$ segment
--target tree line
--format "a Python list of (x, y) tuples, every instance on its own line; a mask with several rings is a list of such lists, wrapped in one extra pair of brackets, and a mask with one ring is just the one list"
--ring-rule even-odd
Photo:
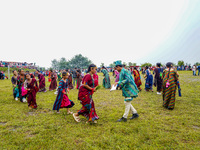
[(87, 69), (88, 67), (92, 62), (92, 61), (88, 59), (88, 58), (81, 55), (82, 54), (77, 54), (79, 55), (75, 55), (71, 60), (66, 60), (66, 58), (62, 57), (60, 60), (54, 59), (51, 61), (51, 68), (56, 70), (69, 69), (76, 68)]
[[(77, 54), (79, 55), (75, 55), (71, 60), (66, 60), (66, 58), (62, 57), (60, 60), (54, 59), (51, 61), (51, 68), (57, 70), (68, 69), (79, 68), (83, 69), (87, 69), (87, 68), (92, 62), (92, 61), (88, 59), (88, 58), (81, 55), (81, 54)], [(130, 66), (128, 67), (133, 66), (139, 66), (143, 67), (147, 66), (151, 67), (154, 65), (152, 64), (147, 62), (139, 65), (137, 63), (127, 62), (129, 63), (123, 62), (123, 65)], [(186, 63), (182, 60), (181, 60), (176, 64), (172, 64), (175, 66), (191, 66), (191, 64)], [(115, 63), (114, 62), (110, 64), (109, 67), (113, 68), (115, 67)], [(197, 62), (193, 65), (199, 66), (200, 64), (200, 62)], [(105, 64), (103, 63), (101, 63), (100, 67), (105, 66)], [(165, 64), (161, 64), (162, 67)]]

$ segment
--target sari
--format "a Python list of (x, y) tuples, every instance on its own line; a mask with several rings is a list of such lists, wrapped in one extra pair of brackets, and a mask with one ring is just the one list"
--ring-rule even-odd
[(45, 79), (44, 75), (39, 73), (38, 75), (39, 83), (39, 92), (41, 92), (46, 91), (45, 84)]
[[(81, 86), (79, 89), (78, 97), (78, 101), (79, 99), (82, 105), (82, 107), (78, 112), (79, 115), (82, 115), (86, 117), (88, 121), (94, 121), (99, 119), (99, 118), (96, 113), (93, 99), (92, 98), (93, 93), (92, 91), (85, 88), (86, 87)], [(82, 83), (91, 87), (94, 88), (97, 86), (98, 86), (98, 76), (99, 75), (95, 74), (93, 76), (90, 74), (86, 74), (83, 79), (82, 82)]]
[(134, 78), (135, 84), (136, 84), (138, 89), (141, 91), (141, 88), (140, 87), (142, 84), (139, 71), (137, 70), (133, 70)]
[(68, 79), (68, 87), (69, 89), (73, 89), (72, 79), (72, 75), (71, 73)]
[(35, 78), (32, 78), (32, 81), (29, 83), (28, 84), (26, 80), (25, 83), (25, 89), (28, 88), (26, 89), (30, 89), (30, 91), (28, 91), (27, 96), (28, 102), (28, 106), (33, 108), (37, 108), (36, 98), (36, 94), (38, 91), (38, 86), (37, 82)]
[(115, 78), (116, 76), (115, 82), (118, 82), (119, 80), (119, 74), (120, 74), (116, 69), (114, 72), (115, 74)]
[(154, 89), (152, 88), (153, 84), (153, 76), (148, 68), (146, 71), (146, 75), (145, 88), (146, 92), (147, 91)]
[(51, 82), (51, 73), (49, 71), (48, 74), (49, 72), (48, 77), (48, 82)]
[(49, 87), (49, 91), (51, 91), (57, 88), (57, 77), (56, 73), (52, 72), (51, 75), (51, 83)]
[(104, 76), (103, 83), (103, 87), (105, 87), (107, 89), (111, 88), (111, 86), (109, 74), (107, 70), (106, 69), (102, 69), (102, 71), (100, 72), (102, 72)]
[(22, 101), (25, 97), (26, 99), (26, 94), (23, 94), (23, 92), (22, 88), (24, 88), (24, 83), (26, 79), (25, 76), (23, 76), (19, 75), (17, 78), (17, 84), (19, 91), (19, 97), (21, 102), (24, 102)]
[(162, 90), (162, 78), (161, 74), (162, 76), (162, 72), (161, 68), (155, 68), (154, 73), (155, 73), (154, 82), (154, 86), (156, 87), (157, 85), (157, 92), (161, 92)]
[[(169, 70), (164, 70), (162, 77), (163, 78), (163, 82), (162, 86), (163, 90), (163, 106), (169, 109), (174, 109), (175, 105), (176, 96), (176, 92), (178, 79), (179, 76), (177, 72), (173, 70), (170, 70), (170, 73)], [(166, 85), (167, 81), (170, 85), (167, 88)]]

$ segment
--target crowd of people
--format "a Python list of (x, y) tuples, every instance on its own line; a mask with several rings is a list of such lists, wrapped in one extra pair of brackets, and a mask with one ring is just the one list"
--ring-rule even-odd
[[(51, 82), (49, 87), (49, 91), (56, 91), (57, 96), (53, 105), (53, 110), (59, 113), (60, 108), (67, 108), (67, 113), (72, 114), (75, 121), (80, 122), (80, 115), (85, 116), (88, 122), (92, 122), (96, 123), (99, 118), (95, 110), (95, 107), (93, 99), (93, 95), (99, 88), (99, 79), (97, 73), (97, 69), (96, 65), (92, 64), (88, 67), (87, 73), (85, 75), (85, 70), (81, 70), (76, 68), (72, 70), (61, 70), (57, 71), (49, 70), (48, 81)], [(126, 122), (130, 109), (132, 113), (132, 117), (130, 119), (138, 118), (139, 116), (136, 110), (131, 103), (133, 99), (138, 97), (138, 93), (142, 90), (141, 86), (142, 84), (140, 72), (138, 68), (134, 67), (132, 71), (122, 64), (121, 61), (116, 61), (113, 71), (115, 79), (115, 84), (111, 86), (109, 72), (104, 66), (100, 69), (104, 76), (103, 82), (103, 86), (105, 89), (109, 89), (113, 86), (116, 86), (118, 90), (121, 90), (124, 97), (125, 111), (123, 117), (116, 121), (120, 122), (122, 121)], [(157, 94), (163, 95), (163, 106), (168, 109), (173, 110), (175, 106), (176, 92), (177, 86), (179, 82), (178, 78), (179, 76), (177, 72), (172, 63), (167, 63), (166, 68), (162, 68), (160, 63), (157, 63), (156, 69), (155, 67), (152, 74), (152, 72), (148, 66), (145, 67), (145, 87), (144, 89), (146, 92), (153, 91), (153, 85), (157, 87)], [(22, 69), (18, 69), (18, 73), (15, 69), (13, 72), (13, 76), (11, 80), (13, 85), (13, 96), (16, 101), (20, 100), (21, 102), (28, 103), (28, 107), (31, 109), (37, 109), (36, 96), (37, 92), (46, 92), (45, 76), (42, 71), (37, 70), (33, 73), (26, 72)], [(68, 94), (71, 89), (79, 89), (78, 98), (82, 106), (76, 113), (72, 113), (69, 109), (75, 105), (73, 101), (69, 99)], [(59, 81), (59, 85), (57, 85), (57, 81)]]

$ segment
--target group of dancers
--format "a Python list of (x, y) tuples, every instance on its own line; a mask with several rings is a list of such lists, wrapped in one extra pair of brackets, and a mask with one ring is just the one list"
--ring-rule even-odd
[[(60, 72), (60, 78), (59, 85), (57, 88), (57, 74), (51, 70), (49, 78), (51, 82), (49, 87), (49, 91), (56, 90), (57, 96), (52, 109), (59, 113), (60, 108), (67, 108), (67, 113), (72, 114), (75, 121), (80, 123), (80, 115), (86, 117), (87, 123), (91, 122), (96, 123), (99, 118), (95, 111), (95, 107), (93, 99), (93, 94), (98, 90), (99, 86), (98, 80), (97, 69), (96, 65), (92, 64), (88, 68), (88, 72), (82, 79), (78, 86), (78, 99), (83, 107), (75, 113), (73, 113), (68, 109), (75, 105), (73, 101), (69, 99), (68, 94), (70, 90), (70, 84), (72, 84), (70, 79), (71, 75), (67, 70)], [(45, 77), (36, 69), (35, 76), (27, 71), (26, 74), (22, 68), (19, 72), (13, 70), (13, 76), (11, 80), (13, 85), (13, 94), (16, 102), (19, 98), (21, 102), (28, 102), (28, 107), (31, 109), (37, 109), (36, 96), (37, 92), (46, 92), (45, 83)], [(139, 117), (137, 110), (133, 107), (131, 103), (133, 99), (138, 97), (138, 93), (142, 90), (140, 89), (141, 81), (139, 72), (135, 67), (133, 73), (134, 79), (130, 71), (125, 68), (120, 61), (115, 61), (115, 70), (116, 78), (114, 86), (116, 86), (122, 90), (122, 94), (124, 97), (125, 111), (123, 117), (116, 121), (121, 122), (126, 122), (130, 109), (132, 114), (131, 120)], [(158, 67), (158, 71), (154, 70), (159, 74), (159, 76), (162, 80), (162, 86), (158, 88), (161, 88), (163, 93), (163, 106), (169, 109), (174, 109), (175, 102), (176, 84), (177, 86), (178, 76), (177, 72), (173, 68), (172, 63), (167, 63), (167, 67), (162, 74), (159, 70), (159, 64)], [(111, 88), (109, 75), (105, 67), (102, 67), (102, 71), (104, 75), (103, 84), (104, 88)], [(148, 75), (148, 67), (146, 67), (147, 77)], [(150, 84), (148, 89), (151, 89)], [(39, 81), (39, 87), (37, 82), (37, 81)], [(35, 78), (38, 77), (38, 79)]]

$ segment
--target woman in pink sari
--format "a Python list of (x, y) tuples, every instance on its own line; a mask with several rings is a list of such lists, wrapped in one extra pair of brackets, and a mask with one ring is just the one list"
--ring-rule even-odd
[(119, 80), (119, 73), (116, 69), (115, 67), (114, 74), (115, 72), (115, 78), (116, 76), (115, 82), (118, 82)]

